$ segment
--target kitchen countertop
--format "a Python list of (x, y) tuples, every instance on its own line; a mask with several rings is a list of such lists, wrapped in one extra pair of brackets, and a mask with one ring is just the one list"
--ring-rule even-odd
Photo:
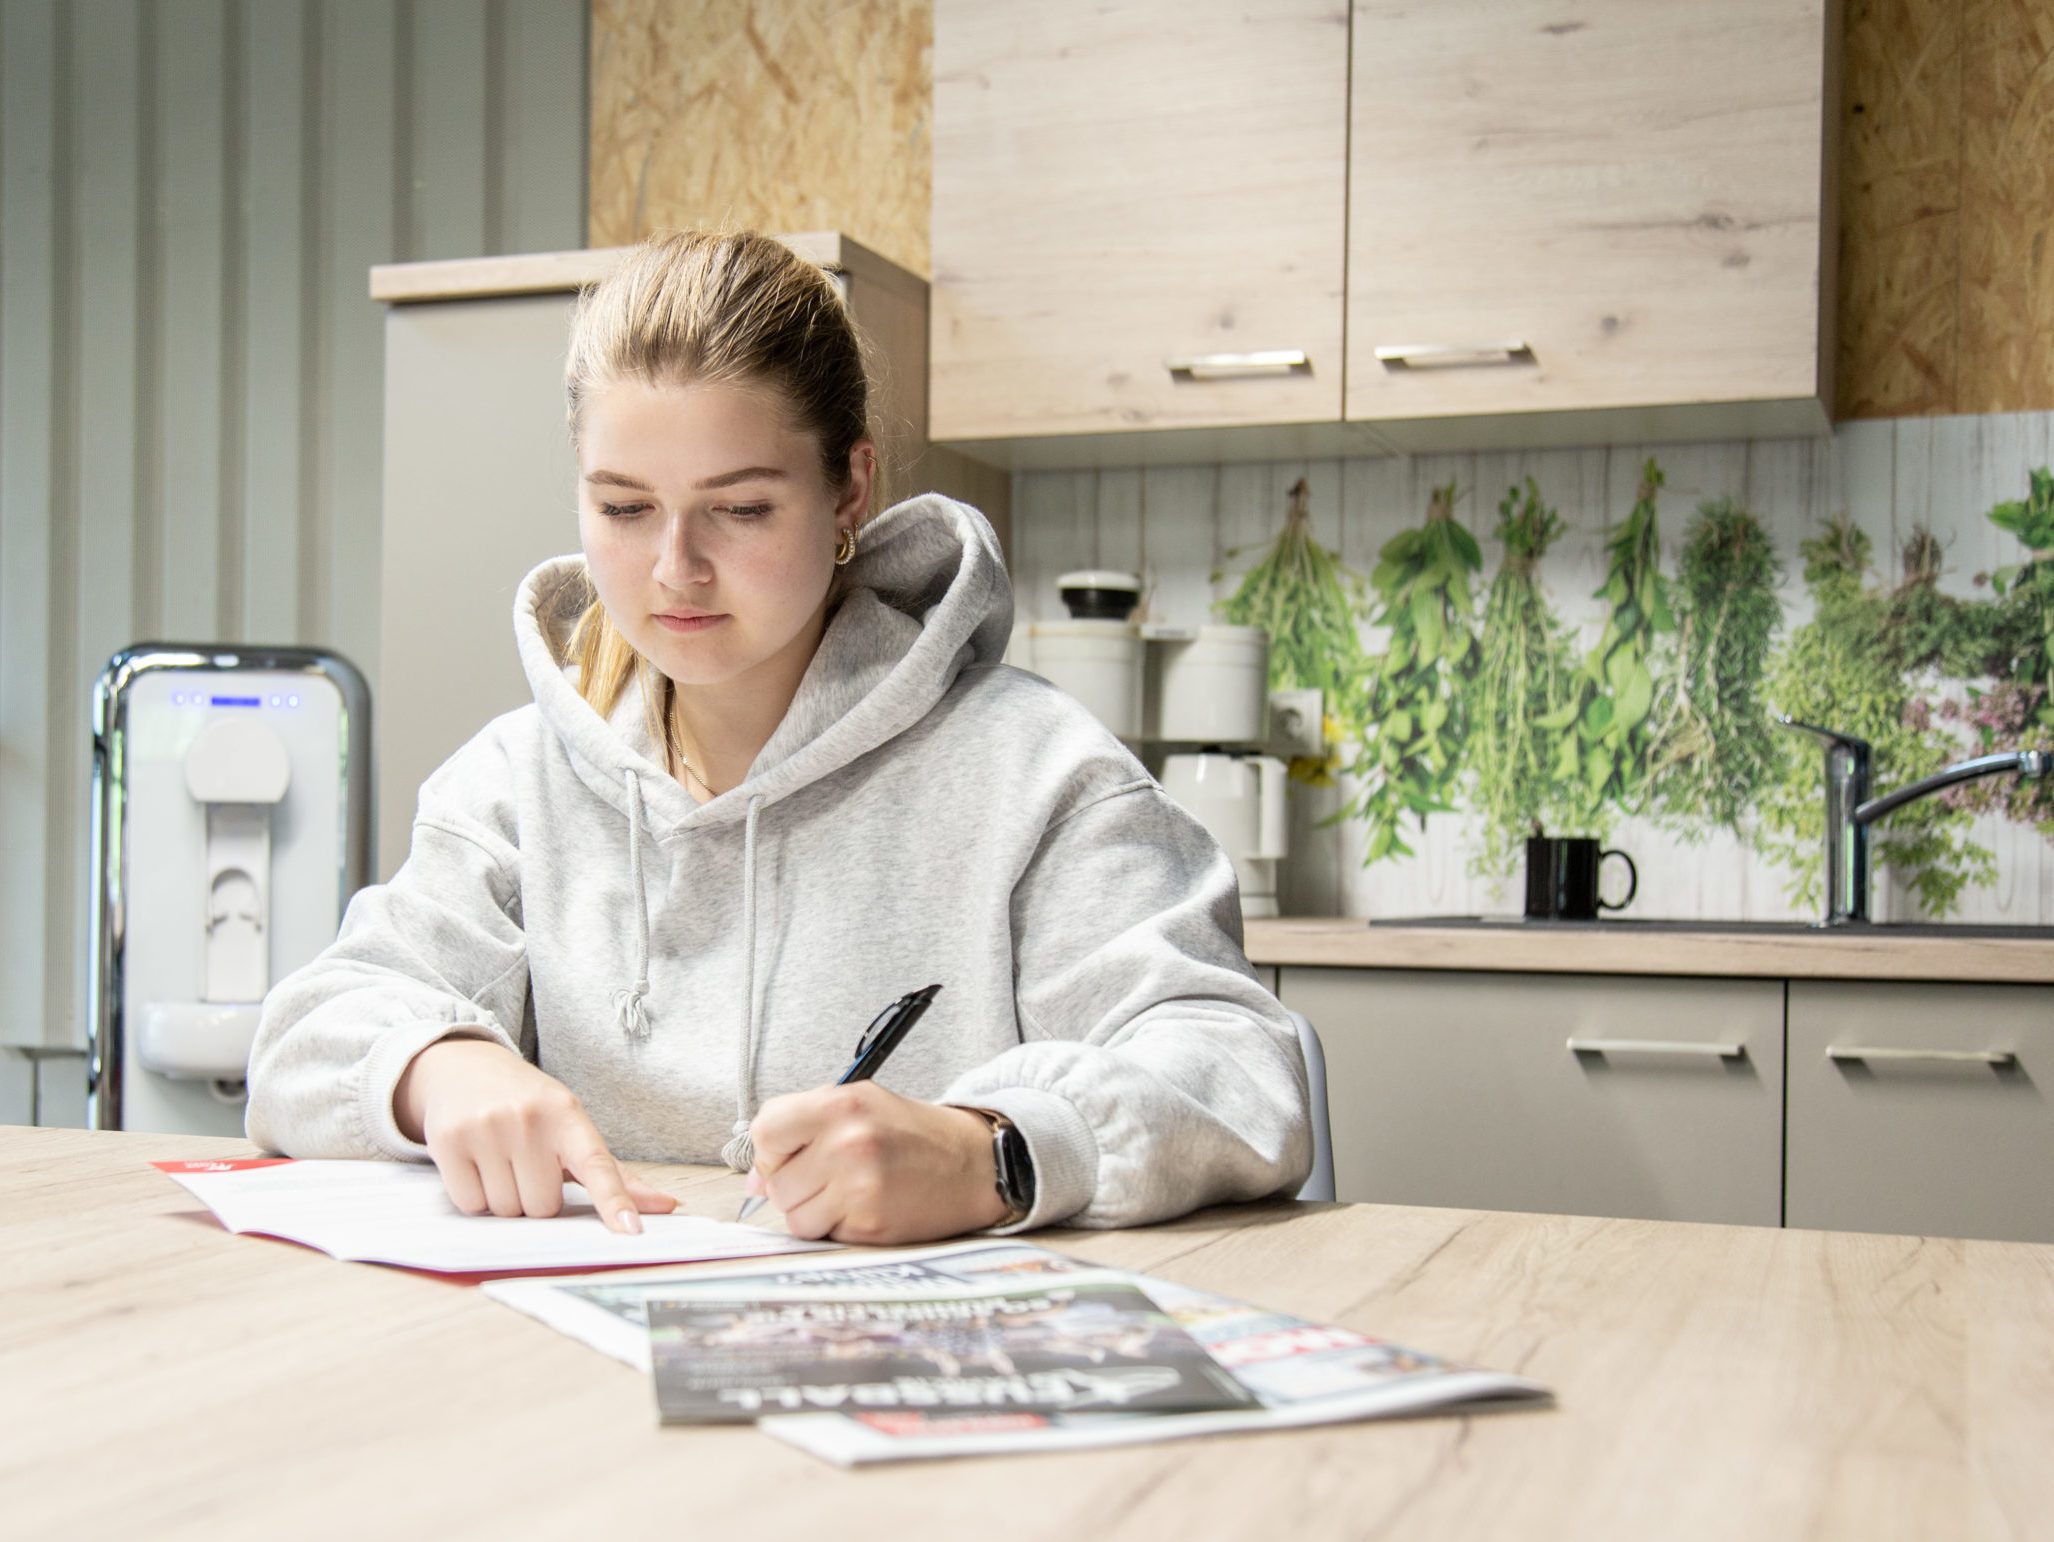
[(1639, 975), (1951, 981), (2054, 984), (2054, 935), (2022, 928), (2020, 935), (1996, 935), (1998, 928), (1874, 928), (1864, 931), (1628, 921), (1534, 924), (1511, 919), (1461, 923), (1367, 922), (1359, 917), (1290, 917), (1248, 920), (1246, 951), (1255, 965)]

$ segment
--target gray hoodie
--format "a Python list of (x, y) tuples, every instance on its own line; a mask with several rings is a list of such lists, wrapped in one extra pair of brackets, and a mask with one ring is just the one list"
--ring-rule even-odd
[(564, 644), (590, 593), (580, 557), (555, 558), (530, 573), (516, 599), (515, 631), (535, 703), (495, 719), (422, 785), (408, 859), (390, 882), (356, 894), (334, 944), (269, 992), (251, 1059), (247, 1134), (259, 1145), (298, 1156), (427, 1157), (394, 1123), (392, 1093), (411, 1056), (444, 1036), (484, 1037), (525, 1055), (576, 1093), (617, 1156), (747, 1165), (746, 1125), (765, 1098), (834, 1081), (876, 1011), (903, 993), (938, 981), (945, 987), (877, 1080), (907, 1097), (999, 1109), (1025, 1134), (1039, 1179), (1036, 1208), (1020, 1225), (1126, 1226), (1298, 1188), (1311, 1165), (1306, 1076), (1290, 1021), (1245, 961), (1234, 870), (1212, 838), (1083, 707), (1037, 677), (1000, 664), (1011, 622), (1011, 593), (992, 528), (972, 507), (926, 494), (875, 517), (792, 705), (739, 786), (701, 805), (665, 770), (634, 686), (605, 720), (578, 693)]

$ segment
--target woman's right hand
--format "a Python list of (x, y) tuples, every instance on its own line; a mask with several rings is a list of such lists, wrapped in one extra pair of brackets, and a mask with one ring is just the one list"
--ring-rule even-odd
[(426, 1145), (457, 1208), (470, 1215), (553, 1217), (561, 1212), (565, 1176), (583, 1184), (608, 1228), (622, 1232), (641, 1232), (640, 1213), (669, 1213), (678, 1201), (622, 1171), (577, 1097), (563, 1084), (497, 1043), (475, 1039), (442, 1039), (414, 1055), (394, 1091), (394, 1115), (402, 1135)]

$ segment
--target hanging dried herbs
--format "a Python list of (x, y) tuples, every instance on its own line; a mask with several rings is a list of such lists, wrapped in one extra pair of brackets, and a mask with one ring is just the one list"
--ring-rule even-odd
[(1509, 872), (1536, 822), (1548, 823), (1563, 800), (1558, 769), (1562, 744), (1568, 744), (1572, 773), (1577, 761), (1573, 720), (1580, 685), (1573, 638), (1551, 610), (1539, 585), (1536, 568), (1563, 527), (1556, 510), (1544, 503), (1533, 477), (1508, 490), (1499, 506), (1496, 537), (1504, 553), (1486, 598), (1480, 644), (1480, 660), (1471, 692), (1475, 704), (1469, 746), (1470, 802), (1482, 825), (1475, 865), (1478, 872)]
[(1653, 654), (1660, 638), (1677, 630), (1660, 564), (1657, 496), (1665, 478), (1652, 457), (1643, 466), (1632, 511), (1607, 541), (1608, 575), (1596, 595), (1610, 604), (1605, 630), (1583, 665), (1588, 687), (1577, 721), (1581, 758), (1576, 770), (1582, 820), (1594, 831), (1603, 828), (1608, 806), (1631, 813), (1644, 803), (1651, 747), (1656, 729), (1657, 685)]
[[(1910, 689), (1885, 628), (1892, 599), (1865, 583), (1871, 547), (1867, 537), (1842, 514), (1823, 534), (1802, 544), (1805, 581), (1816, 606), (1813, 620), (1795, 630), (1770, 671), (1767, 694), (1774, 710), (1866, 740), (1873, 749), (1874, 792), (1881, 793), (1931, 773), (1953, 758), (1954, 742)], [(1992, 853), (1968, 837), (1968, 812), (1940, 797), (1915, 801), (1871, 828), (1875, 865), (1888, 865), (1930, 916), (1950, 913), (1963, 889), (1994, 879)], [(1824, 812), (1822, 756), (1813, 744), (1794, 740), (1782, 756), (1782, 772), (1765, 788), (1757, 840), (1760, 849), (1792, 870), (1791, 899), (1808, 908), (1819, 905), (1822, 887)]]
[(2016, 680), (2040, 688), (2042, 694), (2035, 715), (2041, 728), (2054, 727), (2054, 470), (2044, 467), (2030, 471), (2028, 498), (1998, 504), (1987, 516), (1993, 524), (2016, 535), (2031, 555), (2024, 563), (2002, 568), (1990, 576), (1994, 587), (2009, 603), (2009, 609), (2021, 618), (2028, 645), (2016, 663)]
[(2027, 608), (1988, 601), (1967, 600), (1942, 592), (1938, 586), (1945, 552), (1939, 540), (1925, 525), (1915, 525), (1902, 550), (1902, 579), (1890, 598), (1882, 621), (1889, 653), (1899, 670), (1908, 674), (1928, 671), (1963, 680), (1986, 676), (2009, 677), (2021, 656), (2033, 650), (2036, 625)]
[(1702, 838), (1713, 824), (1739, 829), (1765, 783), (1775, 773), (1782, 746), (1762, 693), (1772, 644), (1782, 616), (1777, 591), (1784, 572), (1759, 518), (1728, 500), (1703, 503), (1685, 534), (1675, 587), (1677, 623), (1675, 682), (1649, 761), (1650, 784), (1664, 811), (1677, 820), (1686, 837)]
[(1391, 628), (1386, 651), (1372, 661), (1350, 774), (1361, 779), (1360, 789), (1341, 812), (1369, 825), (1364, 865), (1412, 852), (1400, 836), (1400, 822), (1409, 812), (1423, 824), (1428, 813), (1451, 811), (1468, 724), (1465, 683), (1475, 671), (1475, 603), (1469, 576), (1481, 570), (1481, 552), (1473, 536), (1453, 518), (1457, 488), (1453, 482), (1433, 489), (1424, 525), (1396, 536), (1384, 546), (1369, 582), (1381, 602), (1375, 623)]
[(1331, 752), (1360, 724), (1363, 683), (1369, 668), (1357, 628), (1357, 617), (1368, 607), (1363, 582), (1314, 539), (1310, 519), (1308, 482), (1301, 477), (1291, 489), (1283, 528), (1244, 577), (1233, 595), (1215, 607), (1221, 619), (1231, 624), (1262, 627), (1269, 635), (1269, 684), (1272, 689), (1318, 689), (1323, 693), (1324, 737), (1331, 750), (1326, 757), (1294, 757), (1291, 770), (1301, 781), (1328, 782), (1338, 757)]

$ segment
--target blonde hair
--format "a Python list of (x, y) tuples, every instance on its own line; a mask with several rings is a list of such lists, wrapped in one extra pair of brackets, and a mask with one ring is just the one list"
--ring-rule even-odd
[[(753, 232), (691, 231), (651, 237), (581, 296), (573, 312), (566, 368), (567, 420), (573, 448), (578, 444), (583, 410), (595, 390), (626, 380), (662, 385), (711, 382), (767, 389), (782, 402), (792, 425), (816, 436), (825, 483), (839, 494), (851, 482), (850, 455), (858, 440), (871, 437), (868, 352), (831, 277), (775, 239)], [(631, 679), (641, 675), (651, 737), (674, 753), (670, 719), (671, 682), (624, 639), (594, 594), (573, 630), (568, 650), (579, 671), (579, 693), (603, 718), (611, 714)]]

